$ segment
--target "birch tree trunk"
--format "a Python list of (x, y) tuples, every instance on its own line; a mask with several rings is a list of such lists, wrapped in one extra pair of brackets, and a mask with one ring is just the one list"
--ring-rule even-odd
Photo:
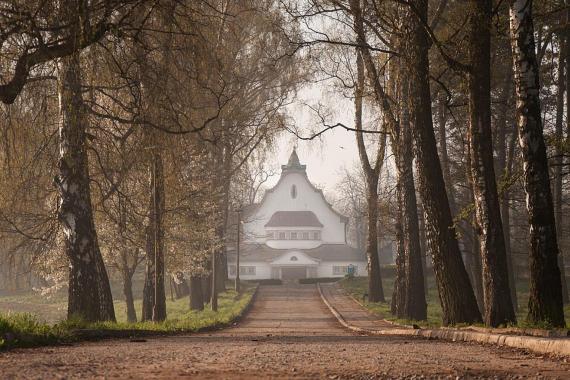
[(88, 157), (86, 149), (86, 130), (87, 124), (81, 90), (81, 74), (79, 52), (61, 59), (59, 66), (59, 102), (60, 110), (58, 175), (55, 182), (59, 193), (59, 202), (58, 217), (64, 233), (64, 249), (69, 262), (68, 317), (78, 316), (89, 321), (115, 320), (115, 316), (110, 285), (99, 247), (94, 221), (90, 192)]
[(555, 221), (546, 150), (544, 140), (539, 97), (539, 76), (534, 39), (534, 30), (532, 14), (532, 0), (510, 0), (510, 35), (514, 62), (513, 66), (516, 94), (516, 111), (519, 142), (522, 152), (525, 189), (530, 228), (530, 288), (528, 321), (532, 323), (548, 323), (556, 327), (565, 325), (563, 310), (561, 276), (558, 264), (558, 248)]
[(469, 56), (471, 66), (468, 77), (470, 122), (469, 127), (469, 137), (471, 160), (471, 172), (475, 202), (476, 217), (480, 241), (480, 250), (482, 266), (484, 305), (484, 320), (486, 325), (494, 327), (504, 324), (516, 322), (509, 286), (507, 263), (499, 200), (495, 176), (491, 124), (491, 81), (490, 64), (492, 1), (488, 0), (471, 0), (472, 14), (470, 20), (470, 43)]

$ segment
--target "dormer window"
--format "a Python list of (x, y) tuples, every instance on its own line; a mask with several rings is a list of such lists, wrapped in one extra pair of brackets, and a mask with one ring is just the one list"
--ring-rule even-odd
[(297, 196), (297, 190), (296, 185), (292, 185), (291, 190), (291, 196), (294, 200)]

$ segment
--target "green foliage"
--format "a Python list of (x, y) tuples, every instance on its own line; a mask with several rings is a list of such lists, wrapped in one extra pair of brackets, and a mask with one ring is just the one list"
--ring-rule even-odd
[[(168, 319), (160, 323), (146, 322), (128, 323), (123, 320), (116, 322), (104, 322), (90, 323), (79, 318), (71, 318), (53, 325), (38, 321), (37, 317), (26, 313), (0, 315), (0, 350), (16, 347), (27, 347), (47, 345), (79, 340), (87, 331), (91, 332), (90, 337), (101, 338), (113, 336), (113, 332), (130, 331), (137, 331), (141, 333), (161, 333), (194, 332), (206, 329), (220, 327), (230, 324), (242, 315), (252, 296), (255, 288), (251, 286), (245, 286), (244, 290), (239, 296), (235, 291), (230, 290), (219, 295), (219, 303), (217, 312), (212, 311), (207, 304), (203, 311), (197, 311), (189, 310), (188, 298), (167, 302)], [(125, 312), (118, 309), (117, 315), (124, 318)]]
[(48, 324), (38, 321), (37, 317), (28, 313), (23, 313), (19, 314), (8, 314), (4, 315), (0, 314), (0, 350), (15, 347), (28, 347), (40, 345), (53, 344), (67, 340), (71, 337), (69, 331), (59, 325), (52, 326)]
[[(394, 276), (389, 275), (390, 272), (385, 272), (383, 279), (383, 284), (387, 302), (385, 303), (365, 303), (365, 307), (385, 319), (394, 322), (407, 325), (416, 324), (423, 327), (442, 327), (442, 311), (435, 283), (435, 279), (428, 275), (427, 312), (428, 312), (427, 321), (414, 321), (395, 318), (391, 314), (390, 305), (390, 301), (393, 290)], [(550, 329), (553, 327), (545, 323), (538, 325), (534, 324), (530, 324), (526, 321), (528, 294), (528, 282), (521, 279), (517, 284), (517, 293), (519, 304), (519, 309), (517, 312), (517, 317), (518, 323), (516, 327), (522, 328), (545, 329)], [(352, 279), (343, 279), (340, 283), (343, 288), (356, 299), (361, 303), (363, 295), (368, 292), (368, 277), (357, 277)], [(570, 304), (565, 307), (566, 324), (570, 327)]]

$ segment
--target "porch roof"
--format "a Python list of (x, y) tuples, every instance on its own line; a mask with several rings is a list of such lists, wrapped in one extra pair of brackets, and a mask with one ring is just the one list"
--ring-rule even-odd
[[(310, 249), (297, 249), (293, 248), (283, 249), (275, 249), (263, 244), (248, 243), (241, 245), (240, 258), (240, 262), (256, 262), (254, 261), (272, 262), (288, 252), (300, 252), (314, 259), (321, 261), (345, 261), (349, 262), (362, 261), (366, 261), (366, 257), (365, 253), (345, 244), (323, 244), (318, 247)], [(231, 263), (236, 261), (235, 249), (228, 250), (228, 259)]]

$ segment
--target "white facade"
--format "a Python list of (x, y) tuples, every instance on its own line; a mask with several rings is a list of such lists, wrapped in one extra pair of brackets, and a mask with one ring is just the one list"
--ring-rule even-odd
[[(240, 250), (240, 278), (245, 280), (252, 279), (276, 279), (322, 277), (342, 277), (348, 272), (363, 276), (367, 274), (365, 255), (346, 244), (346, 230), (348, 219), (334, 210), (324, 197), (323, 193), (311, 184), (306, 174), (305, 165), (301, 165), (294, 149), (287, 165), (283, 165), (281, 177), (276, 186), (267, 191), (261, 202), (243, 214), (242, 244)], [(236, 261), (235, 252), (228, 252), (229, 277), (234, 278), (236, 274)]]
[[(244, 238), (246, 242), (264, 243), (273, 248), (315, 248), (323, 242), (335, 244), (346, 244), (345, 238), (346, 218), (334, 211), (324, 198), (323, 194), (310, 183), (305, 172), (296, 171), (284, 172), (276, 186), (272, 189), (267, 191), (261, 203), (254, 214), (244, 219)], [(264, 227), (274, 213), (279, 211), (312, 211), (324, 227)], [(317, 240), (311, 239), (294, 241), (268, 238), (268, 232), (280, 230), (289, 231), (302, 231), (313, 232), (317, 231), (321, 233), (321, 239)], [(296, 189), (296, 197), (292, 198), (293, 185)]]

